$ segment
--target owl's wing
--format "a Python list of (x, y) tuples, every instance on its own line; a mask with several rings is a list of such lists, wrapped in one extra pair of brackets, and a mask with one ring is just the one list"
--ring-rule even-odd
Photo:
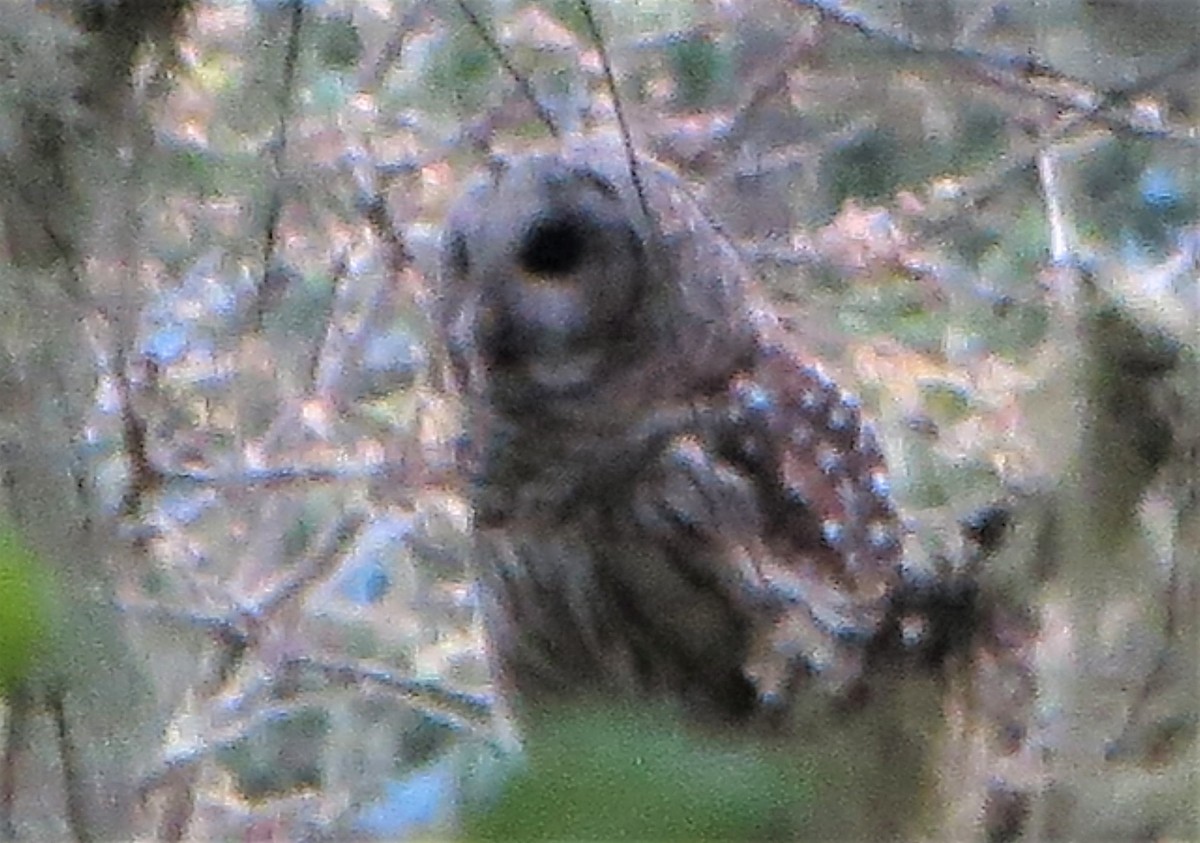
[(761, 573), (765, 588), (785, 605), (746, 666), (764, 696), (783, 693), (795, 679), (797, 661), (831, 690), (842, 692), (856, 679), (869, 644), (879, 629), (899, 581), (903, 531), (892, 500), (886, 464), (871, 427), (862, 417), (857, 400), (840, 389), (819, 367), (807, 364), (783, 345), (765, 345), (755, 371), (734, 378), (729, 392), (735, 423), (727, 450), (731, 458), (754, 471), (766, 519)]
[(852, 691), (900, 581), (901, 527), (891, 499), (884, 459), (856, 403), (817, 368), (805, 364), (784, 347), (762, 347), (756, 367), (732, 378), (722, 399), (696, 412), (688, 425), (664, 420), (663, 429), (670, 430), (655, 462), (643, 474), (632, 501), (634, 517), (644, 535), (659, 546), (676, 550), (668, 555), (683, 578), (717, 592), (750, 629), (741, 669), (766, 707), (786, 709), (807, 675), (835, 696)]

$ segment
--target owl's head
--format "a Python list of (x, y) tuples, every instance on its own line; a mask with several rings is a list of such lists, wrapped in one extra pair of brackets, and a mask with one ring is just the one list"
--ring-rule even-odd
[(704, 382), (722, 382), (753, 349), (753, 331), (746, 301), (746, 277), (734, 252), (689, 199), (677, 177), (657, 164), (644, 167), (640, 197), (622, 153), (607, 146), (587, 146), (551, 155), (531, 155), (500, 162), (460, 199), (450, 214), (443, 238), (442, 328), (463, 386), (505, 413), (571, 411), (635, 399), (642, 402), (693, 393)]

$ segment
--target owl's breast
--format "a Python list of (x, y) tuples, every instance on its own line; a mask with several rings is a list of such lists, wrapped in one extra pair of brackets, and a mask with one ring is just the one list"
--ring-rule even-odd
[(556, 699), (578, 699), (594, 695), (676, 699), (705, 716), (740, 720), (754, 714), (756, 693), (742, 666), (751, 645), (754, 611), (742, 589), (731, 583), (719, 551), (706, 545), (701, 529), (690, 537), (658, 519), (672, 517), (658, 508), (662, 477), (646, 464), (642, 469), (588, 484), (555, 510), (519, 513), (479, 532), (477, 552), (491, 611), (487, 612), (491, 641), (504, 678), (522, 698), (542, 703)]

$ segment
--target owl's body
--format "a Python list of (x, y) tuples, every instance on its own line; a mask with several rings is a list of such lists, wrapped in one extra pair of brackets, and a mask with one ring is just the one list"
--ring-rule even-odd
[(760, 303), (739, 257), (665, 168), (642, 163), (641, 199), (623, 155), (607, 146), (584, 146), (556, 155), (519, 158), (498, 167), (452, 211), (447, 229), (442, 329), (466, 404), (469, 446), (463, 460), (473, 482), (477, 560), (486, 594), (486, 617), (500, 679), (524, 706), (597, 695), (667, 696), (706, 717), (742, 722), (786, 713), (799, 689), (816, 685), (838, 698), (852, 692), (899, 581), (900, 533), (881, 453), (854, 400), (792, 350)]

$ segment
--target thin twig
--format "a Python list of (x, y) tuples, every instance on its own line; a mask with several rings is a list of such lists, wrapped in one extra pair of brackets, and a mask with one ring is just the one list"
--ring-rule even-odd
[(412, 466), (402, 461), (383, 461), (349, 466), (343, 465), (329, 466), (309, 465), (283, 466), (224, 473), (181, 471), (163, 471), (161, 475), (164, 483), (171, 486), (187, 486), (225, 490), (257, 489), (325, 482), (357, 482), (389, 478), (403, 477), (405, 473), (412, 471)]
[(601, 60), (604, 76), (613, 104), (621, 134), (627, 160), (630, 176), (644, 214), (648, 219), (652, 218), (641, 178), (638, 158), (626, 118), (615, 78), (602, 34), (593, 13), (589, 0), (578, 0), (578, 4)]
[(412, 255), (392, 214), (385, 195), (378, 189), (368, 190), (371, 185), (363, 184), (360, 179), (360, 191), (359, 204), (370, 227), (377, 237), (384, 243), (388, 269), (397, 278), (413, 261)]
[(410, 33), (415, 30), (429, 10), (430, 0), (420, 0), (409, 7), (385, 43), (378, 57), (367, 73), (360, 76), (359, 87), (360, 91), (374, 93), (381, 87), (385, 78), (395, 64), (401, 57)]
[(845, 9), (835, 0), (789, 0), (793, 5), (816, 12), (822, 19), (855, 31), (868, 40), (882, 44), (899, 52), (955, 62), (972, 68), (1018, 74), (1027, 78), (1040, 77), (1082, 88), (1090, 88), (1084, 81), (1058, 70), (1042, 60), (1027, 53), (1008, 55), (992, 54), (971, 48), (922, 44), (909, 37), (876, 27), (864, 15)]
[(293, 685), (297, 672), (314, 671), (330, 682), (355, 688), (373, 687), (396, 695), (412, 707), (457, 731), (485, 736), (491, 733), (494, 722), (494, 703), (489, 697), (451, 690), (436, 682), (408, 679), (383, 668), (347, 662), (332, 662), (301, 655), (283, 662), (268, 677), (254, 682), (236, 694), (225, 696), (210, 703), (204, 727), (196, 731), (198, 738), (169, 752), (139, 783), (138, 792), (144, 801), (152, 793), (179, 780), (212, 755), (236, 744), (263, 724), (311, 706), (314, 692), (304, 693), (286, 702), (279, 702), (282, 686)]
[(8, 841), (16, 839), (15, 823), (13, 818), (16, 793), (16, 780), (17, 762), (23, 748), (29, 740), (28, 734), (32, 709), (32, 702), (29, 694), (22, 688), (11, 689), (3, 700), (6, 710), (5, 737), (2, 757), (0, 761), (0, 840)]
[[(45, 201), (32, 195), (26, 180), (18, 179), (8, 156), (0, 156), (0, 186), (8, 195), (17, 197), (20, 203), (19, 210), (25, 220), (35, 225), (49, 244), (53, 253), (55, 271), (48, 274), (49, 279), (73, 305), (82, 305), (86, 311), (94, 307), (86, 288), (82, 264), (78, 259), (72, 232), (60, 232), (52, 222), (45, 208)], [(43, 285), (24, 285), (31, 288), (39, 288)]]
[[(359, 513), (347, 513), (329, 529), (315, 550), (297, 566), (296, 572), (255, 605), (237, 612), (226, 618), (183, 614), (159, 607), (147, 607), (146, 614), (159, 620), (206, 630), (219, 642), (218, 652), (205, 678), (195, 686), (199, 697), (209, 701), (208, 727), (198, 733), (202, 738), (196, 745), (167, 759), (152, 775), (144, 778), (139, 788), (143, 800), (154, 790), (166, 789), (165, 806), (159, 828), (159, 840), (176, 842), (185, 835), (194, 811), (194, 791), (199, 763), (211, 753), (232, 745), (251, 730), (255, 718), (269, 718), (275, 711), (256, 708), (249, 723), (243, 722), (222, 734), (217, 726), (220, 716), (238, 710), (231, 703), (230, 690), (250, 652), (264, 640), (260, 630), (284, 607), (306, 594), (332, 570), (336, 561), (358, 535), (365, 520)], [(249, 708), (249, 701), (258, 701), (271, 695), (262, 693), (267, 682), (253, 681), (240, 692), (232, 695), (243, 711)], [(271, 685), (277, 684), (280, 672), (271, 673)]]
[(811, 51), (813, 45), (803, 38), (793, 42), (769, 72), (763, 75), (757, 83), (751, 86), (750, 93), (734, 112), (726, 128), (721, 132), (716, 140), (726, 147), (731, 147), (738, 143), (749, 128), (751, 117), (769, 98), (783, 89), (787, 84), (790, 73), (804, 55)]
[(457, 727), (475, 731), (488, 728), (493, 716), (494, 704), (490, 697), (453, 690), (437, 682), (402, 677), (384, 668), (349, 662), (333, 662), (306, 656), (290, 659), (282, 667), (282, 672), (308, 669), (317, 671), (331, 682), (358, 687), (377, 687), (398, 694), (408, 702), (417, 706), (424, 712), (445, 720)]
[(257, 624), (265, 623), (283, 607), (306, 593), (332, 571), (336, 563), (347, 549), (353, 545), (366, 521), (365, 515), (358, 512), (346, 512), (326, 532), (316, 549), (297, 565), (295, 572), (247, 611)]
[(1154, 72), (1111, 90), (1110, 98), (1114, 100), (1121, 98), (1128, 99), (1146, 93), (1159, 87), (1179, 75), (1194, 70), (1200, 66), (1200, 45), (1194, 45), (1192, 49), (1182, 55), (1175, 61)]
[(534, 109), (537, 116), (554, 139), (561, 139), (561, 132), (553, 116), (539, 100), (528, 78), (513, 65), (495, 37), (487, 26), (465, 0), (456, 0), (459, 9), (496, 60), (504, 69), (517, 85), (522, 94)]
[(75, 745), (66, 716), (62, 690), (57, 688), (52, 690), (48, 696), (48, 704), (55, 726), (64, 785), (67, 821), (76, 840), (80, 843), (89, 843), (93, 838), (86, 808), (84, 794), (85, 780), (79, 752)]
[(344, 316), (343, 305), (346, 292), (346, 280), (349, 273), (349, 258), (344, 249), (332, 259), (329, 273), (330, 279), (329, 307), (325, 317), (325, 326), (310, 356), (307, 377), (307, 391), (310, 396), (327, 396), (334, 393), (333, 385), (338, 382), (345, 370), (345, 343), (337, 341), (342, 337)]
[(133, 388), (128, 371), (128, 363), (124, 345), (118, 337), (113, 369), (113, 375), (119, 403), (123, 444), (130, 471), (129, 481), (123, 496), (121, 509), (124, 517), (137, 518), (143, 514), (145, 499), (160, 485), (160, 477), (149, 454), (148, 445), (147, 424), (134, 405)]
[(865, 16), (846, 10), (832, 0), (790, 0), (792, 5), (815, 12), (824, 20), (854, 31), (869, 40), (904, 54), (947, 62), (982, 81), (1007, 92), (1044, 101), (1062, 110), (1077, 114), (1118, 134), (1173, 142), (1191, 146), (1200, 145), (1200, 137), (1177, 133), (1165, 128), (1139, 125), (1118, 107), (1129, 97), (1161, 84), (1175, 74), (1187, 71), (1200, 60), (1200, 48), (1194, 49), (1171, 67), (1146, 79), (1109, 91), (1099, 91), (1086, 81), (1070, 75), (1031, 55), (999, 55), (965, 47), (923, 45), (910, 38), (873, 26)]
[(281, 274), (275, 264), (279, 240), (279, 228), (282, 216), (284, 171), (288, 141), (288, 127), (291, 120), (299, 61), (300, 37), (304, 14), (304, 3), (299, 0), (290, 0), (291, 14), (288, 38), (284, 57), (281, 87), (279, 93), (276, 131), (271, 146), (271, 159), (273, 174), (273, 183), (268, 201), (264, 230), (263, 273), (251, 316), (251, 330), (256, 332), (262, 328), (262, 321), (272, 304), (272, 299), (278, 292), (277, 288), (286, 276)]

